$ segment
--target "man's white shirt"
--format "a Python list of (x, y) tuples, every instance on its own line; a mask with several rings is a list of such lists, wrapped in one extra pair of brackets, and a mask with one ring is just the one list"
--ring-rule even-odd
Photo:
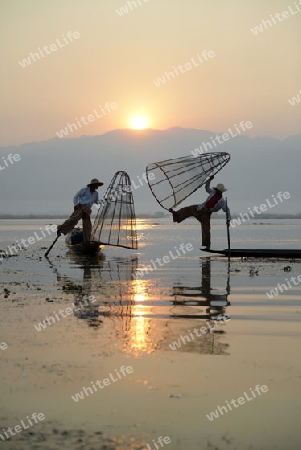
[(73, 200), (74, 206), (81, 204), (86, 205), (91, 208), (94, 203), (99, 203), (98, 195), (98, 191), (91, 192), (89, 187), (85, 187), (80, 190), (80, 191), (76, 193)]

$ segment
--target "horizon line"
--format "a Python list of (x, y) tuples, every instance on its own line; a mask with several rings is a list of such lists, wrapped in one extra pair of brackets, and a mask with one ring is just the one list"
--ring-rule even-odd
[[(214, 135), (220, 135), (227, 132), (225, 130), (218, 132), (202, 129), (186, 127), (175, 126), (164, 129), (147, 128), (143, 129), (123, 128), (118, 128), (107, 131), (101, 134), (91, 135), (83, 135), (76, 137), (64, 137), (64, 140), (78, 140), (84, 138), (95, 138), (104, 136), (111, 133), (118, 132), (130, 132), (133, 134), (141, 133), (140, 134), (151, 131), (152, 132), (164, 132), (174, 130), (191, 130), (201, 132), (211, 133)], [(20, 144), (16, 144), (0, 145), (0, 149), (9, 147), (13, 147), (17, 148), (26, 145), (35, 144), (39, 144), (53, 140), (61, 141), (60, 137), (55, 136), (51, 137), (51, 138), (39, 141), (24, 142)], [(246, 135), (241, 133), (238, 137), (242, 137), (253, 140), (259, 138), (267, 138), (275, 140), (282, 142), (289, 138), (294, 137), (301, 137), (301, 133), (297, 134), (289, 135), (284, 138), (278, 138), (273, 136), (267, 135), (257, 135), (254, 137), (250, 137)]]

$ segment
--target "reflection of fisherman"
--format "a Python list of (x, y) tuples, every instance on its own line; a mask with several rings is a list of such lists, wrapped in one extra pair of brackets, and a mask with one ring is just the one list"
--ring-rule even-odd
[[(209, 319), (212, 321), (218, 310), (224, 316), (225, 308), (230, 305), (228, 298), (230, 292), (230, 277), (229, 266), (227, 273), (227, 285), (225, 294), (220, 291), (221, 290), (212, 289), (211, 284), (211, 266), (212, 262), (210, 258), (205, 258), (201, 260), (201, 266), (202, 270), (201, 275), (201, 286), (196, 287), (184, 286), (173, 286), (173, 295), (178, 296), (178, 295), (186, 297), (194, 301), (197, 306), (207, 306), (205, 318), (208, 318), (207, 314), (209, 313)], [(178, 301), (174, 304), (182, 303)], [(205, 298), (205, 301), (201, 298)]]
[(211, 314), (211, 311), (219, 310), (224, 312), (224, 308), (231, 304), (228, 302), (228, 296), (230, 292), (230, 275), (228, 267), (226, 293), (222, 293), (218, 290), (212, 290), (211, 285), (211, 258), (206, 258), (201, 261), (202, 269), (202, 282), (200, 290), (202, 295), (207, 299), (209, 307), (207, 311)]
[[(228, 296), (230, 292), (230, 276), (229, 265), (227, 272), (227, 282), (226, 293), (222, 293), (223, 290), (217, 289), (211, 287), (211, 269), (213, 261), (209, 258), (201, 259), (201, 285), (197, 286), (181, 286), (177, 285), (173, 287), (173, 295), (176, 297), (172, 304), (176, 306), (173, 310), (173, 317), (176, 318), (190, 319), (185, 321), (185, 329), (180, 321), (171, 322), (169, 332), (166, 338), (166, 343), (165, 348), (168, 350), (177, 350), (187, 352), (195, 352), (203, 354), (226, 355), (228, 354), (229, 343), (222, 342), (220, 335), (224, 334), (226, 329), (224, 326), (230, 319), (226, 311), (227, 306), (231, 304), (228, 301)], [(217, 277), (220, 281), (220, 270)], [(207, 311), (202, 311), (205, 306)], [(220, 264), (224, 265), (224, 261)]]
[[(53, 270), (57, 277), (57, 284), (63, 288), (63, 291), (70, 293), (74, 296), (74, 300), (72, 304), (74, 316), (80, 319), (86, 319), (89, 326), (94, 327), (100, 326), (101, 322), (98, 318), (98, 311), (99, 305), (97, 300), (94, 295), (90, 295), (92, 291), (97, 292), (102, 284), (100, 274), (104, 263), (105, 257), (101, 254), (97, 257), (90, 257), (86, 259), (84, 257), (73, 252), (67, 252), (67, 254), (80, 269), (83, 269), (82, 280), (80, 284), (70, 279), (65, 275), (60, 274), (55, 265), (51, 264)], [(92, 278), (93, 273), (97, 274)], [(91, 267), (91, 263), (93, 263), (93, 268)]]
[(92, 226), (90, 217), (91, 213), (91, 209), (93, 204), (99, 203), (97, 188), (103, 185), (103, 183), (98, 181), (99, 180), (95, 178), (85, 187), (80, 190), (74, 197), (73, 201), (74, 205), (74, 211), (69, 218), (61, 225), (57, 226), (57, 235), (59, 236), (62, 234), (67, 235), (76, 225), (82, 218), (83, 226), (83, 238), (84, 242), (89, 242), (91, 234)]
[(223, 184), (218, 184), (213, 188), (210, 187), (210, 181), (215, 177), (211, 176), (204, 186), (209, 195), (206, 200), (206, 201), (199, 205), (193, 205), (186, 207), (182, 208), (177, 211), (169, 210), (173, 215), (173, 221), (179, 223), (185, 220), (189, 217), (194, 217), (201, 223), (202, 231), (202, 244), (206, 249), (210, 249), (211, 239), (210, 233), (211, 235), (210, 219), (212, 212), (216, 212), (221, 209), (227, 213), (227, 224), (229, 225), (230, 220), (231, 220), (229, 207), (228, 209), (226, 201), (222, 196), (223, 192), (227, 190)]

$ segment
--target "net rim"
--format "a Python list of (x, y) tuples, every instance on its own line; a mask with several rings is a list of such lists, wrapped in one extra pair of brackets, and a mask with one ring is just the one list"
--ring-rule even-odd
[[(181, 157), (168, 159), (157, 162), (153, 162), (148, 164), (146, 168), (146, 173), (148, 185), (153, 195), (157, 202), (161, 207), (167, 211), (177, 206), (181, 203), (188, 197), (198, 190), (204, 185), (206, 181), (199, 185), (182, 199), (177, 202), (175, 196), (174, 188), (165, 172), (160, 165), (166, 163), (174, 164), (176, 162), (180, 162), (184, 160), (186, 161), (191, 160), (193, 163), (193, 160), (202, 159), (203, 156), (207, 159), (208, 156), (226, 158), (220, 164), (219, 170), (214, 171), (215, 168), (213, 166), (213, 172), (215, 176), (231, 159), (231, 155), (227, 152), (211, 152), (204, 154), (200, 155), (196, 158), (195, 156), (189, 156), (191, 155)], [(168, 181), (171, 186), (172, 190), (172, 194), (174, 198), (175, 202), (170, 208), (166, 207), (161, 203), (163, 200), (160, 201), (155, 194), (148, 176), (151, 172), (150, 165), (154, 165), (163, 172), (165, 178), (166, 179), (162, 181)]]
[[(130, 201), (126, 201), (124, 202), (116, 197), (111, 203), (116, 205), (124, 203), (131, 206), (131, 214), (130, 218), (131, 224), (134, 228), (134, 229), (131, 235), (131, 239), (132, 245), (125, 245), (120, 242), (120, 235), (118, 235), (118, 239), (117, 243), (106, 243), (99, 240), (100, 245), (120, 247), (132, 250), (138, 250), (138, 240), (136, 226), (136, 217), (134, 205), (134, 201), (133, 194), (132, 190), (126, 193), (130, 196)], [(112, 189), (114, 186), (117, 179), (119, 184), (124, 181), (127, 186), (131, 186), (131, 179), (126, 171), (120, 170), (115, 173), (108, 186), (105, 194), (103, 198), (108, 199)], [(110, 203), (108, 200), (98, 212), (94, 220), (91, 233), (91, 236), (95, 236), (96, 230), (101, 222), (100, 228), (99, 235), (101, 234), (104, 226), (104, 221), (103, 219), (110, 207)], [(115, 208), (111, 220), (111, 227), (109, 233), (108, 242), (111, 238), (112, 228), (112, 224), (115, 218)], [(120, 224), (121, 216), (121, 210), (120, 208), (118, 221)]]

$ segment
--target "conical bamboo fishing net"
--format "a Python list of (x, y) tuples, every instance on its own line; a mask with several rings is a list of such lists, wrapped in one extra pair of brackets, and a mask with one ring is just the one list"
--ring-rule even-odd
[(131, 181), (127, 173), (123, 171), (118, 171), (114, 176), (110, 184), (102, 201), (102, 205), (94, 222), (91, 235), (91, 240), (104, 244), (132, 249), (137, 249), (136, 220), (134, 206), (134, 202), (132, 192)]
[(191, 156), (187, 156), (148, 164), (146, 170), (149, 186), (154, 196), (160, 205), (167, 210), (176, 206), (198, 189), (206, 182), (209, 177), (219, 172), (230, 160), (230, 155), (224, 151), (219, 153), (209, 153), (203, 154), (197, 157)]

